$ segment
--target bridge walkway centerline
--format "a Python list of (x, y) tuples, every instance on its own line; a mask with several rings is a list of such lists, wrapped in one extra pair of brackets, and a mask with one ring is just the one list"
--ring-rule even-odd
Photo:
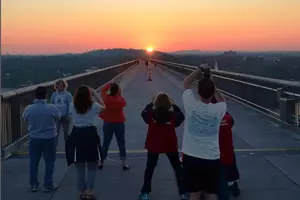
[[(242, 190), (242, 195), (238, 198), (241, 200), (259, 199), (268, 200), (287, 199), (296, 200), (300, 195), (300, 179), (298, 171), (300, 167), (300, 153), (290, 154), (283, 153), (279, 154), (254, 156), (237, 153), (237, 160), (241, 175), (241, 179), (240, 186)], [(155, 67), (151, 64), (152, 70), (153, 81), (147, 81), (147, 76), (144, 63), (142, 63), (132, 70), (136, 70), (127, 80), (126, 87), (124, 87), (123, 92), (128, 104), (125, 110), (125, 115), (127, 116), (126, 129), (126, 145), (129, 150), (143, 150), (147, 127), (141, 119), (140, 114), (145, 105), (150, 102), (153, 96), (160, 91), (167, 92), (182, 109), (181, 96), (183, 91), (181, 78), (163, 68)], [(291, 149), (298, 149), (300, 146), (300, 141), (295, 139), (292, 131), (282, 128), (278, 125), (270, 122), (265, 116), (258, 115), (250, 109), (240, 104), (229, 100), (228, 103), (228, 109), (235, 119), (234, 138), (235, 148), (253, 152), (257, 149), (262, 151), (268, 149), (278, 150)], [(38, 199), (51, 199), (55, 200), (64, 199), (72, 199), (77, 198), (76, 179), (76, 174), (73, 167), (67, 169), (64, 158), (58, 158), (57, 161), (54, 178), (60, 185), (59, 189), (53, 195), (40, 193), (36, 194), (31, 194), (28, 190), (28, 159), (8, 159), (1, 164), (4, 171), (3, 179), (8, 184), (2, 188), (3, 198), (14, 197), (9, 199), (29, 199), (33, 200)], [(136, 199), (141, 186), (145, 167), (145, 158), (139, 159), (128, 159), (133, 168), (126, 172), (123, 172), (117, 162), (108, 160), (102, 172), (97, 174), (97, 180), (95, 192), (99, 199), (111, 200), (120, 199)], [(162, 155), (153, 178), (153, 193), (151, 199), (160, 199), (171, 200), (178, 199), (177, 191), (174, 176), (170, 165), (164, 155)], [(110, 149), (112, 153), (117, 153), (117, 145), (115, 140), (113, 140)], [(178, 128), (177, 132), (180, 142), (182, 139), (183, 125)], [(98, 122), (100, 137), (102, 138), (101, 121)], [(19, 153), (26, 152), (26, 149), (22, 149)], [(43, 161), (39, 169), (43, 170)], [(57, 150), (62, 152), (62, 146)], [(42, 173), (40, 173), (40, 180), (42, 180)], [(19, 191), (17, 194), (13, 191)]]

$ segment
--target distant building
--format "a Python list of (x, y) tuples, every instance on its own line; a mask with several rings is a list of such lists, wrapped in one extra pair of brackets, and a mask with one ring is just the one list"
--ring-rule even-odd
[(280, 60), (280, 58), (278, 57), (266, 57), (264, 58), (266, 61), (279, 62)]
[(237, 56), (237, 52), (230, 50), (229, 51), (225, 51), (224, 54), (224, 56), (228, 57), (232, 57)]

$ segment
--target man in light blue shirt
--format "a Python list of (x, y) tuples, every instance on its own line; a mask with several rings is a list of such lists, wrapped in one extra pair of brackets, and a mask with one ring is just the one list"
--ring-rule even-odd
[(39, 163), (42, 153), (44, 158), (45, 162), (44, 192), (48, 192), (52, 191), (56, 189), (56, 187), (53, 183), (53, 172), (55, 163), (56, 155), (56, 142), (57, 132), (56, 125), (57, 121), (61, 119), (61, 114), (59, 110), (53, 105), (49, 104), (48, 105), (46, 101), (47, 91), (45, 87), (39, 86), (36, 90), (36, 98), (33, 104), (29, 105), (26, 107), (22, 116), (24, 120), (28, 122), (29, 140), (29, 147), (30, 169), (30, 183), (32, 192), (35, 192), (39, 190), (40, 183), (37, 176)]

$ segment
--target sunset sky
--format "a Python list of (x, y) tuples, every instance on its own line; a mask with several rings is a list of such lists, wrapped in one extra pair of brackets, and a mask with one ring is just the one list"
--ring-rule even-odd
[(94, 49), (107, 48), (146, 48), (152, 45), (156, 50), (169, 51), (197, 49), (209, 51), (216, 50), (300, 50), (300, 0), (2, 0), (2, 53), (46, 54), (51, 53), (82, 52)]

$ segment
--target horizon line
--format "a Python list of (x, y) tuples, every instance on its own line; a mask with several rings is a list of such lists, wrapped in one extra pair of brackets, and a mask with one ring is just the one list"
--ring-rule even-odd
[[(211, 50), (191, 49), (176, 50), (170, 51), (161, 51), (158, 49), (156, 50), (154, 50), (154, 52), (171, 53), (181, 52), (186, 51), (198, 51), (204, 53), (218, 53), (231, 51), (236, 52), (248, 53), (265, 52), (287, 52), (300, 53), (300, 49), (298, 50), (253, 50), (234, 50), (230, 49), (224, 50)], [(75, 52), (53, 53), (3, 53), (0, 55), (5, 56), (13, 55), (16, 56), (20, 55), (25, 56), (43, 56), (43, 55), (47, 56), (56, 55), (75, 54), (82, 54), (94, 51), (109, 50), (117, 50), (115, 49), (124, 50), (138, 50), (142, 51), (142, 50), (146, 51), (145, 49), (135, 48), (121, 48), (115, 47), (117, 48), (105, 48), (89, 50), (85, 51)]]

